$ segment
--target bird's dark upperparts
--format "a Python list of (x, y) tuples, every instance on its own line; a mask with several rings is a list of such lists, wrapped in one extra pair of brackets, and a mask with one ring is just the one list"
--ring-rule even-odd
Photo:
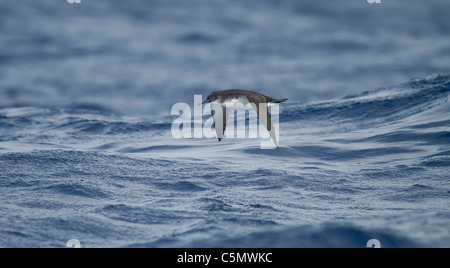
[(250, 104), (253, 109), (255, 109), (260, 119), (266, 126), (274, 143), (276, 148), (278, 148), (275, 131), (272, 125), (271, 117), (268, 111), (268, 106), (272, 103), (280, 103), (288, 100), (289, 98), (277, 99), (252, 91), (237, 89), (228, 89), (230, 90), (216, 91), (210, 94), (202, 104), (211, 103), (211, 105), (216, 132), (219, 142), (223, 139), (229, 112), (230, 104), (233, 105), (240, 104), (239, 107), (244, 107)]
[(283, 102), (288, 100), (288, 98), (278, 99), (272, 98), (268, 96), (261, 94), (257, 92), (247, 90), (235, 89), (227, 89), (229, 90), (217, 91), (216, 91), (210, 94), (205, 101), (201, 103), (204, 104), (209, 103), (215, 101), (221, 102), (225, 102), (228, 100), (235, 98), (239, 96), (247, 96), (256, 97), (260, 99), (258, 100), (262, 100), (266, 103), (278, 103)]

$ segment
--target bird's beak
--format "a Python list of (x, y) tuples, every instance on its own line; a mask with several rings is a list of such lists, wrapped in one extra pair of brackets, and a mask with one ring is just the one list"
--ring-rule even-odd
[(203, 104), (211, 102), (207, 100), (206, 100), (201, 103), (199, 104)]

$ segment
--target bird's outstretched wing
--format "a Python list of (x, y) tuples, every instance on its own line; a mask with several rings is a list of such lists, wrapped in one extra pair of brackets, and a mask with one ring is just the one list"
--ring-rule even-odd
[(278, 147), (275, 131), (273, 127), (271, 117), (268, 111), (268, 104), (265, 97), (261, 95), (250, 95), (249, 94), (248, 99), (251, 104), (256, 111), (260, 119), (265, 125), (270, 134), (271, 137), (275, 145), (277, 149)]
[(223, 139), (227, 121), (228, 119), (229, 113), (228, 109), (225, 108), (220, 105), (215, 103), (211, 103), (211, 113), (213, 117), (215, 130), (218, 138), (219, 142)]

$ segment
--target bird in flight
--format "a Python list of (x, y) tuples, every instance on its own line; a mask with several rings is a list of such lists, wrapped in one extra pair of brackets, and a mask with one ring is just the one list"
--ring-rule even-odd
[(245, 107), (248, 103), (255, 110), (260, 119), (265, 125), (270, 134), (271, 137), (275, 144), (276, 148), (278, 148), (275, 131), (272, 125), (271, 117), (268, 111), (268, 106), (273, 103), (280, 103), (288, 100), (288, 98), (278, 99), (272, 98), (256, 92), (238, 89), (227, 89), (229, 90), (217, 91), (210, 94), (202, 104), (211, 103), (212, 113), (216, 132), (219, 142), (223, 139), (226, 127), (230, 107)]

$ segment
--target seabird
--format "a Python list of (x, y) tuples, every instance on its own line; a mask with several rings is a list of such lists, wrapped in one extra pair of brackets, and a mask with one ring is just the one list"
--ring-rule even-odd
[(210, 94), (202, 104), (211, 103), (212, 112), (215, 128), (219, 142), (223, 139), (229, 112), (228, 109), (232, 103), (236, 108), (236, 104), (241, 104), (244, 108), (248, 103), (255, 109), (259, 117), (264, 123), (271, 136), (271, 137), (274, 142), (277, 149), (278, 145), (276, 139), (275, 131), (272, 125), (271, 117), (268, 111), (268, 106), (272, 103), (280, 103), (288, 100), (288, 98), (280, 99), (276, 99), (256, 92), (238, 89), (227, 89), (229, 90), (217, 91)]

